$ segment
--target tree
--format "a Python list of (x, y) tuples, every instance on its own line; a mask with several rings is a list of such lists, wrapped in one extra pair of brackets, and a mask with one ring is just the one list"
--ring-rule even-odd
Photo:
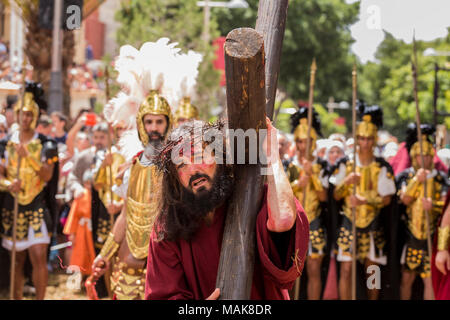
[[(385, 38), (378, 48), (375, 56), (378, 62), (370, 62), (364, 66), (360, 78), (360, 97), (370, 104), (378, 104), (383, 107), (384, 117), (384, 127), (392, 134), (404, 140), (406, 123), (415, 122), (415, 108), (411, 62), (413, 50), (412, 45), (396, 39), (386, 31)], [(423, 57), (423, 51), (427, 48), (431, 47), (438, 51), (450, 51), (450, 33), (444, 38), (428, 42), (422, 41), (417, 41), (418, 68), (418, 96), (422, 122), (432, 123), (433, 117), (434, 63), (444, 66), (448, 58), (444, 57)], [(439, 75), (439, 88), (438, 111), (450, 112), (450, 78), (448, 72), (442, 71)], [(445, 123), (450, 129), (450, 118), (446, 118)], [(444, 119), (440, 118), (438, 122), (443, 123)]]
[[(318, 69), (316, 74), (315, 101), (326, 102), (332, 96), (338, 101), (351, 99), (351, 74), (353, 58), (350, 54), (350, 46), (353, 41), (349, 27), (356, 22), (359, 11), (359, 3), (348, 4), (343, 0), (290, 0), (289, 4), (287, 21), (281, 61), (279, 85), (291, 98), (307, 100), (309, 87), (309, 71), (312, 59), (316, 58)], [(258, 0), (248, 0), (249, 9), (215, 9), (214, 16), (216, 16), (221, 34), (225, 35), (235, 27), (255, 27), (258, 7)]]
[[(20, 9), (20, 15), (26, 26), (24, 51), (30, 63), (33, 67), (33, 80), (42, 84), (44, 90), (48, 95), (50, 82), (51, 70), (52, 34), (52, 30), (42, 29), (39, 24), (39, 0), (14, 0), (14, 4)], [(62, 56), (62, 65), (63, 87), (64, 104), (63, 111), (66, 115), (70, 115), (70, 84), (68, 80), (67, 73), (68, 69), (72, 64), (75, 51), (74, 47), (75, 45), (74, 35), (72, 31), (63, 31)], [(5, 0), (1, 0), (4, 5), (9, 5), (9, 1)], [(16, 10), (12, 6), (10, 10)]]
[[(213, 48), (211, 44), (205, 44), (201, 37), (203, 30), (203, 10), (196, 5), (197, 1), (193, 0), (178, 1), (172, 0), (156, 0), (154, 1), (123, 1), (120, 9), (116, 13), (116, 20), (122, 24), (117, 31), (117, 40), (120, 45), (129, 44), (139, 48), (144, 42), (151, 41), (155, 41), (162, 37), (167, 37), (174, 42), (178, 42), (183, 51), (192, 50), (199, 52), (203, 54), (203, 60), (199, 68), (198, 85), (197, 84), (198, 97), (194, 103), (199, 108), (200, 114), (204, 119), (209, 116), (210, 108), (216, 104), (216, 93), (219, 86), (219, 73), (214, 69), (212, 62), (215, 58)], [(210, 34), (212, 39), (218, 36), (217, 25), (213, 16), (210, 22)]]

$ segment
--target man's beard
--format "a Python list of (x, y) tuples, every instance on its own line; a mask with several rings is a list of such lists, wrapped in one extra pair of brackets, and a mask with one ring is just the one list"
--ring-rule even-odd
[[(153, 131), (148, 134), (149, 141), (147, 145), (145, 146), (144, 151), (145, 156), (149, 159), (158, 155), (159, 151), (162, 149), (164, 137), (160, 133), (156, 131)], [(156, 135), (159, 137), (155, 139), (151, 139), (151, 135)]]
[[(222, 166), (218, 166), (218, 170), (212, 180), (210, 191), (203, 187), (200, 188), (195, 195), (190, 189), (183, 187), (183, 197), (182, 201), (183, 205), (183, 211), (188, 211), (190, 217), (199, 220), (205, 217), (209, 213), (213, 211), (226, 201), (231, 195), (234, 182), (233, 178), (224, 168), (226, 167)], [(189, 185), (193, 181), (199, 178), (206, 178), (209, 182), (212, 179), (209, 176), (202, 174), (197, 174), (192, 176)]]

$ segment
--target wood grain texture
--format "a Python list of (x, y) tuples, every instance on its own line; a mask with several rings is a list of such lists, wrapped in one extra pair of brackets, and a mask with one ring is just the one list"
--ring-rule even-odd
[(272, 119), (273, 115), (275, 99), (280, 66), (281, 55), (287, 16), (288, 0), (259, 0), (258, 15), (255, 29), (263, 35), (265, 47), (266, 63), (266, 74), (265, 78), (266, 84), (266, 112), (269, 118)]
[[(220, 299), (224, 300), (233, 299), (249, 299), (252, 284), (255, 255), (255, 234), (256, 216), (260, 209), (263, 194), (264, 178), (261, 174), (261, 168), (259, 164), (248, 164), (248, 153), (245, 164), (234, 164), (235, 188), (227, 210), (216, 286), (221, 289)], [(232, 31), (228, 34), (225, 44), (225, 67), (226, 73), (228, 129), (265, 129), (265, 81), (264, 48), (262, 35), (250, 28), (240, 28)], [(249, 151), (248, 140), (245, 151)]]

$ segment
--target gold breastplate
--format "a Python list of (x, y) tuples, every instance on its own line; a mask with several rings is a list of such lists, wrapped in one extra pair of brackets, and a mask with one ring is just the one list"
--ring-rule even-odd
[[(101, 168), (98, 172), (96, 179), (96, 183), (100, 183), (101, 187), (98, 192), (99, 193), (99, 197), (105, 206), (108, 206), (111, 202), (111, 193), (112, 193), (112, 198), (115, 203), (121, 203), (122, 199), (117, 195), (111, 192), (111, 188), (112, 188), (111, 183), (114, 185), (117, 175), (119, 168), (119, 166), (125, 163), (125, 158), (118, 153), (113, 153), (113, 161), (111, 167)], [(112, 175), (112, 178), (109, 177)]]
[[(45, 182), (40, 177), (27, 159), (21, 158), (19, 177), (22, 183), (21, 187), (22, 191), (18, 194), (18, 201), (20, 205), (26, 205), (32, 202), (35, 197), (45, 188)], [(7, 143), (8, 161), (6, 172), (6, 176), (8, 180), (12, 181), (17, 178), (18, 155), (15, 149), (16, 144), (10, 141)], [(26, 146), (29, 156), (33, 158), (35, 162), (40, 164), (42, 145), (39, 139), (34, 139), (27, 144)]]
[[(408, 221), (408, 228), (415, 238), (422, 240), (427, 239), (427, 229), (425, 211), (423, 210), (422, 199), (424, 196), (424, 185), (422, 184), (418, 187), (418, 191), (419, 196), (415, 199), (413, 203), (407, 207)], [(429, 178), (431, 179), (427, 179), (427, 197), (432, 198), (433, 201), (440, 200), (440, 196), (441, 186), (439, 183), (435, 182), (433, 178)], [(438, 218), (441, 210), (435, 208), (431, 210), (429, 215), (430, 219), (430, 230), (434, 230)]]
[(127, 244), (133, 256), (137, 259), (142, 259), (147, 257), (150, 237), (155, 219), (157, 214), (157, 191), (160, 185), (160, 177), (155, 166), (151, 165), (146, 167), (141, 165), (138, 158), (130, 169), (130, 175), (127, 194), (126, 215), (127, 226), (126, 233)]
[[(319, 205), (320, 203), (318, 195), (316, 190), (318, 186), (314, 186), (312, 179), (311, 178), (309, 182), (306, 187), (306, 196), (305, 203), (303, 203), (304, 199), (304, 190), (297, 186), (299, 178), (305, 174), (303, 169), (292, 164), (290, 167), (290, 178), (291, 184), (295, 197), (299, 200), (303, 207), (307, 216), (309, 222), (310, 222), (317, 218), (320, 214)], [(320, 164), (313, 164), (313, 175), (318, 177), (320, 173)]]
[[(363, 167), (356, 166), (356, 172), (361, 174), (360, 182), (356, 189), (356, 193), (366, 198), (372, 198), (378, 194), (378, 177), (381, 169), (378, 163), (374, 161), (370, 165)], [(356, 227), (361, 228), (365, 228), (370, 225), (376, 217), (379, 210), (373, 206), (367, 204), (356, 207)], [(351, 221), (352, 217), (352, 211), (350, 203), (350, 197), (346, 197), (344, 211), (345, 214)], [(347, 169), (347, 175), (352, 171), (352, 163), (350, 160)], [(353, 184), (350, 187), (351, 193), (353, 189)]]

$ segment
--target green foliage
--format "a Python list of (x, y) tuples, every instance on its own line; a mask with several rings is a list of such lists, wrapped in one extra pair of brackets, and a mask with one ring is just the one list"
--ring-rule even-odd
[(297, 109), (297, 104), (291, 99), (287, 99), (281, 102), (281, 106), (280, 108), (280, 103), (278, 100), (275, 104), (274, 109), (274, 116), (277, 115), (275, 119), (274, 124), (277, 129), (286, 133), (291, 133), (290, 117), (293, 112)]
[[(215, 58), (213, 47), (204, 43), (201, 36), (203, 31), (203, 9), (196, 5), (197, 0), (186, 0), (182, 1), (170, 0), (162, 0), (146, 1), (130, 0), (122, 2), (120, 10), (116, 12), (116, 20), (122, 24), (116, 34), (119, 45), (129, 44), (139, 48), (144, 42), (157, 40), (162, 37), (167, 37), (173, 42), (178, 42), (183, 51), (192, 50), (202, 53), (204, 57), (199, 69), (198, 84), (198, 98), (194, 101), (203, 118), (207, 118), (211, 107), (216, 105), (216, 92), (219, 86), (219, 74), (213, 67), (212, 62)], [(212, 40), (218, 36), (216, 20), (212, 14), (209, 33)]]
[(103, 113), (104, 104), (100, 102), (96, 101), (94, 105), (94, 112), (99, 115), (102, 115)]
[[(359, 79), (359, 97), (365, 100), (370, 104), (378, 104), (383, 107), (384, 117), (384, 128), (394, 135), (404, 139), (406, 125), (415, 120), (416, 107), (414, 97), (412, 70), (411, 65), (413, 50), (412, 45), (396, 39), (390, 34), (385, 31), (385, 38), (378, 48), (376, 53), (377, 63), (370, 62), (363, 66)], [(435, 57), (423, 56), (424, 49), (431, 47), (438, 51), (450, 52), (450, 34), (447, 37), (428, 42), (420, 41), (416, 42), (418, 63), (418, 94), (421, 122), (432, 123), (433, 117), (434, 63), (442, 67), (449, 63), (448, 57)], [(442, 112), (450, 113), (450, 75), (448, 71), (439, 71), (438, 76), (440, 86), (437, 109)], [(450, 118), (446, 118), (445, 123), (450, 129)], [(440, 117), (437, 123), (444, 123), (444, 118)]]
[(315, 109), (318, 113), (321, 120), (322, 126), (322, 133), (324, 138), (330, 137), (329, 136), (333, 133), (341, 133), (343, 134), (347, 133), (347, 127), (344, 125), (340, 125), (336, 123), (336, 121), (339, 117), (339, 115), (335, 112), (329, 113), (328, 110), (321, 105), (319, 104), (315, 104), (314, 107)]
[[(109, 97), (110, 98), (114, 97), (120, 90), (120, 85), (113, 79), (116, 79), (117, 75), (117, 73), (113, 67), (113, 58), (109, 55), (104, 55), (101, 60), (104, 64), (105, 67), (99, 73), (96, 79), (96, 81), (99, 85), (101, 88), (105, 89), (106, 87), (106, 68), (108, 69), (108, 73)], [(105, 90), (105, 94), (107, 94), (106, 92)]]
[[(335, 133), (341, 133), (345, 134), (347, 131), (346, 125), (340, 125), (336, 124), (336, 120), (340, 116), (335, 112), (329, 114), (328, 110), (319, 104), (314, 104), (314, 108), (319, 115), (321, 122), (323, 138), (327, 138), (330, 134)], [(282, 102), (280, 110), (276, 119), (275, 125), (280, 131), (287, 132), (292, 132), (290, 121), (291, 112), (297, 110), (297, 104), (291, 99), (287, 99)], [(279, 106), (279, 101), (275, 106), (275, 110), (277, 110)]]
[[(309, 89), (310, 65), (315, 56), (318, 67), (316, 75), (315, 101), (326, 102), (331, 95), (336, 101), (349, 100), (351, 96), (351, 73), (353, 58), (349, 53), (352, 40), (349, 27), (356, 22), (359, 11), (359, 3), (346, 4), (344, 0), (289, 0), (288, 15), (283, 45), (280, 72), (279, 85), (291, 98), (307, 100)], [(238, 27), (254, 27), (257, 20), (258, 0), (248, 0), (249, 9), (215, 9), (214, 13), (217, 17), (218, 24), (222, 35), (226, 35), (231, 30)]]

